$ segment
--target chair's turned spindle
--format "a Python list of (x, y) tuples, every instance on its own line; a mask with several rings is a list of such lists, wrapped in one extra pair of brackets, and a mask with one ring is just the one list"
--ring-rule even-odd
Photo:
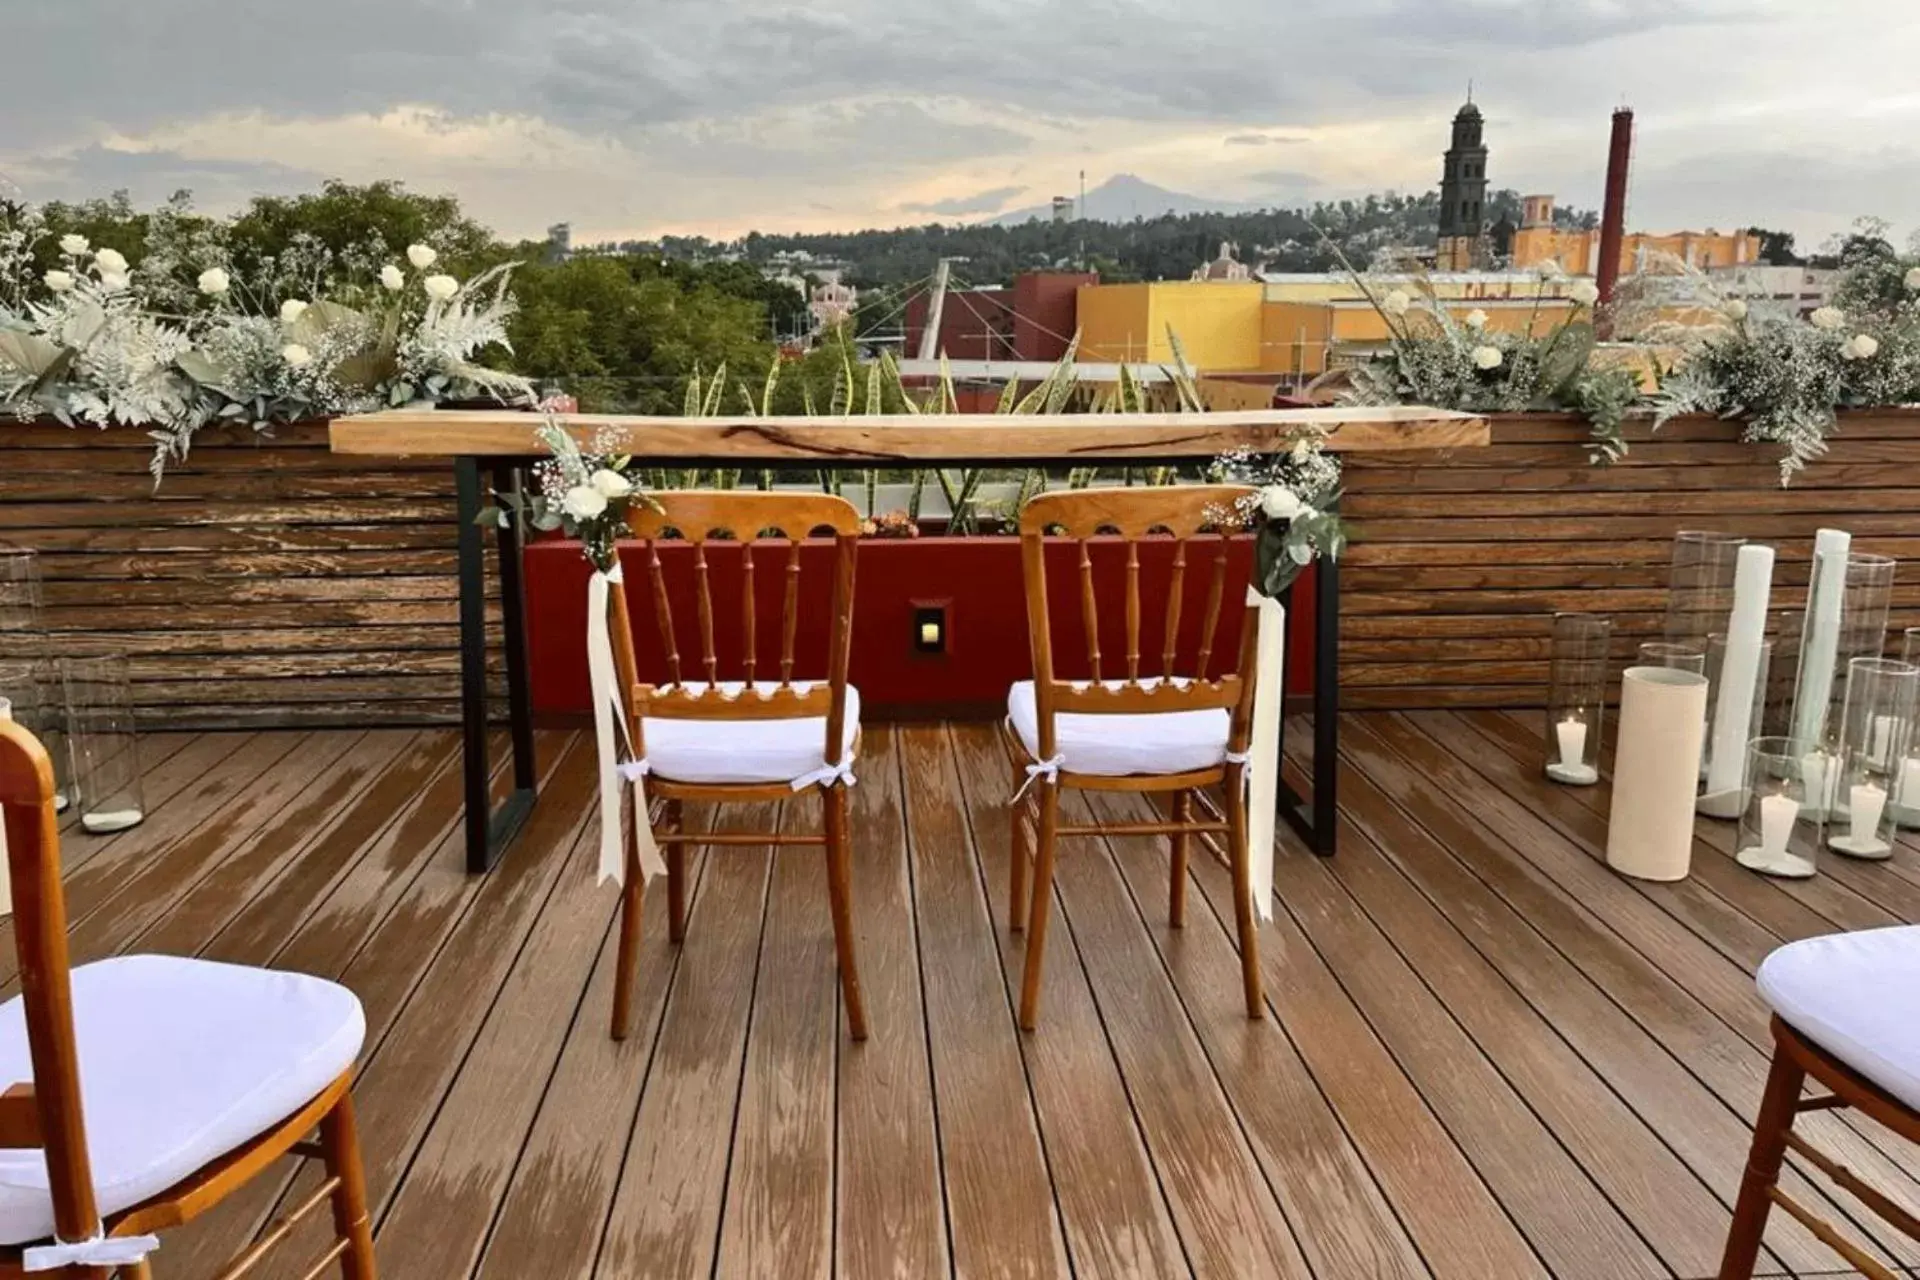
[(719, 679), (708, 563), (705, 554), (705, 544), (703, 540), (695, 542), (694, 551), (699, 625), (701, 634), (702, 660), (708, 684), (717, 684)]
[(1174, 676), (1180, 622), (1183, 605), (1187, 539), (1179, 536), (1176, 541), (1170, 582), (1166, 616), (1166, 631), (1163, 649), (1162, 679), (1170, 679)]
[(1203, 620), (1199, 650), (1194, 679), (1208, 680), (1214, 638), (1223, 603), (1228, 561), (1229, 540), (1223, 536), (1219, 539)]
[(1085, 630), (1091, 680), (1097, 684), (1101, 679), (1101, 657), (1099, 645), (1099, 631), (1094, 582), (1090, 553), (1090, 538), (1082, 537), (1079, 541), (1082, 618)]
[(801, 572), (801, 552), (802, 534), (790, 537), (783, 610), (783, 630), (781, 672), (781, 686), (790, 685), (795, 661), (797, 637), (798, 596)]
[(743, 589), (744, 680), (749, 690), (753, 686), (755, 677), (756, 655), (756, 616), (752, 538), (745, 538), (741, 542)]
[(1127, 540), (1128, 551), (1126, 597), (1127, 655), (1127, 678), (1130, 683), (1139, 680), (1141, 608), (1139, 585), (1138, 541), (1132, 537)]
[(649, 553), (649, 574), (655, 606), (656, 619), (666, 657), (670, 684), (682, 683), (682, 668), (662, 562), (659, 555), (657, 539), (649, 538), (646, 543)]

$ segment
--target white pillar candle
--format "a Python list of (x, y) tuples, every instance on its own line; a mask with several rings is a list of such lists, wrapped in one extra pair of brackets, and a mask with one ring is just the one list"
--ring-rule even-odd
[(1822, 752), (1812, 751), (1801, 757), (1801, 774), (1804, 786), (1805, 804), (1816, 813), (1824, 813), (1830, 806), (1829, 770), (1827, 757)]
[(1822, 528), (1816, 536), (1811, 588), (1793, 711), (1793, 739), (1803, 751), (1822, 743), (1838, 650), (1850, 536), (1843, 531)]
[(1863, 848), (1877, 841), (1877, 831), (1887, 798), (1885, 790), (1869, 781), (1853, 785), (1850, 789), (1850, 837), (1854, 846)]
[(1895, 720), (1891, 715), (1875, 714), (1869, 728), (1868, 758), (1874, 765), (1883, 767), (1887, 764), (1891, 750)]
[(1564, 768), (1573, 769), (1583, 763), (1587, 731), (1587, 723), (1570, 715), (1556, 724), (1556, 731), (1561, 764)]
[(1747, 745), (1752, 734), (1752, 710), (1768, 607), (1775, 552), (1769, 546), (1750, 544), (1741, 547), (1737, 558), (1732, 611), (1727, 629), (1709, 741), (1705, 794), (1711, 796), (1737, 792), (1742, 785)]
[(1760, 799), (1761, 818), (1762, 852), (1770, 862), (1775, 862), (1784, 855), (1800, 808), (1800, 803), (1785, 793), (1774, 793)]
[(1902, 763), (1895, 795), (1897, 804), (1913, 808), (1920, 808), (1920, 758), (1908, 757)]

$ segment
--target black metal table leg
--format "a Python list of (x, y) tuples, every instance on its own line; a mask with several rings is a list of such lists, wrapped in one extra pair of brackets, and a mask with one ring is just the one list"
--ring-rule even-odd
[[(496, 814), (491, 808), (491, 774), (487, 741), (488, 725), (485, 606), (484, 533), (476, 521), (483, 504), (480, 462), (474, 457), (455, 458), (463, 747), (463, 764), (467, 866), (472, 873), (489, 870), (530, 812), (534, 799), (529, 708), (525, 704), (524, 599), (503, 606), (509, 637), (518, 636), (521, 707), (513, 708), (516, 757), (515, 788)], [(520, 584), (517, 541), (501, 538), (503, 594), (516, 597)], [(509, 655), (509, 687), (513, 689), (515, 659)], [(525, 753), (520, 753), (524, 724)], [(516, 645), (509, 638), (509, 654)]]
[[(536, 787), (537, 771), (534, 752), (528, 670), (525, 585), (522, 535), (516, 522), (500, 526), (497, 532), (501, 586), (503, 636), (515, 785), (515, 791), (531, 791)], [(495, 491), (520, 495), (524, 472), (516, 463), (494, 468)]]
[[(1282, 778), (1278, 788), (1279, 814), (1317, 855), (1330, 856), (1336, 851), (1339, 694), (1339, 568), (1336, 560), (1322, 558), (1314, 565), (1315, 645), (1313, 689), (1314, 743), (1312, 799), (1303, 798)], [(1291, 607), (1293, 593), (1289, 587), (1284, 602)]]

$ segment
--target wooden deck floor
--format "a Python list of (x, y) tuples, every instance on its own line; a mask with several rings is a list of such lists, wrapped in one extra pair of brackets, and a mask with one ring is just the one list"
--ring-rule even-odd
[[(364, 1000), (369, 1029), (357, 1095), (385, 1278), (1156, 1276), (1624, 1280), (1713, 1274), (1765, 1069), (1766, 1021), (1750, 973), (1785, 938), (1920, 919), (1920, 848), (1879, 866), (1830, 859), (1814, 882), (1783, 886), (1735, 867), (1726, 826), (1701, 823), (1692, 880), (1658, 887), (1619, 880), (1602, 867), (1605, 792), (1555, 788), (1538, 779), (1533, 719), (1477, 712), (1348, 717), (1341, 854), (1322, 862), (1282, 839), (1276, 920), (1262, 932), (1271, 1019), (1244, 1019), (1224, 871), (1197, 856), (1185, 930), (1167, 928), (1165, 850), (1138, 838), (1064, 848), (1040, 1031), (1023, 1036), (1011, 1016), (1021, 951), (1005, 930), (1007, 766), (986, 726), (869, 727), (854, 795), (856, 916), (873, 1039), (853, 1046), (840, 1030), (824, 879), (815, 855), (743, 849), (693, 859), (689, 939), (675, 949), (651, 912), (633, 1039), (608, 1041), (615, 895), (593, 881), (590, 742), (543, 736), (544, 800), (502, 867), (480, 879), (461, 871), (456, 741), (448, 731), (164, 736), (151, 740), (149, 821), (119, 838), (72, 837), (66, 855), (77, 960), (138, 948), (281, 966), (341, 979)], [(160, 1277), (203, 1277), (312, 1180), (290, 1170), (255, 1186), (162, 1245)], [(1919, 1205), (1920, 1153), (1869, 1125), (1822, 1114), (1806, 1122), (1854, 1170)], [(1777, 1215), (1764, 1266), (1770, 1275), (1842, 1274), (1830, 1253)], [(812, 823), (815, 805), (795, 801), (782, 811), (721, 811), (720, 824)], [(313, 1241), (299, 1235), (270, 1276), (301, 1275)], [(1880, 1236), (1909, 1265), (1920, 1250)]]

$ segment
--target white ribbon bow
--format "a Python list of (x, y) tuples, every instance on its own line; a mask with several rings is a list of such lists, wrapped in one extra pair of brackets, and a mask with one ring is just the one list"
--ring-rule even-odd
[(825, 764), (793, 779), (790, 785), (795, 792), (803, 791), (809, 786), (817, 784), (826, 789), (837, 783), (842, 783), (851, 788), (856, 782), (852, 769), (852, 756), (843, 757), (837, 764)]
[[(1275, 825), (1280, 767), (1279, 749), (1284, 685), (1286, 614), (1283, 604), (1249, 586), (1246, 603), (1257, 608), (1256, 662), (1252, 736), (1246, 759), (1250, 889), (1258, 919), (1271, 921)], [(1228, 762), (1242, 763), (1229, 753)]]
[(1057, 783), (1059, 773), (1065, 761), (1064, 754), (1057, 754), (1051, 758), (1024, 766), (1026, 779), (1010, 799), (1009, 804), (1017, 804), (1037, 779), (1044, 778), (1049, 785)]
[(97, 1235), (87, 1240), (73, 1243), (57, 1241), (53, 1244), (26, 1248), (22, 1256), (22, 1269), (27, 1272), (47, 1271), (69, 1266), (111, 1267), (132, 1265), (141, 1261), (160, 1244), (155, 1235), (147, 1235), (113, 1238)]
[[(626, 870), (622, 847), (621, 788), (623, 781), (633, 789), (638, 856), (645, 881), (665, 872), (666, 866), (652, 834), (643, 780), (648, 770), (645, 760), (635, 759), (618, 679), (609, 624), (610, 592), (623, 578), (617, 563), (612, 570), (592, 574), (588, 586), (587, 649), (598, 755), (601, 832), (597, 881), (625, 885)], [(623, 743), (628, 760), (622, 763), (618, 747)]]

